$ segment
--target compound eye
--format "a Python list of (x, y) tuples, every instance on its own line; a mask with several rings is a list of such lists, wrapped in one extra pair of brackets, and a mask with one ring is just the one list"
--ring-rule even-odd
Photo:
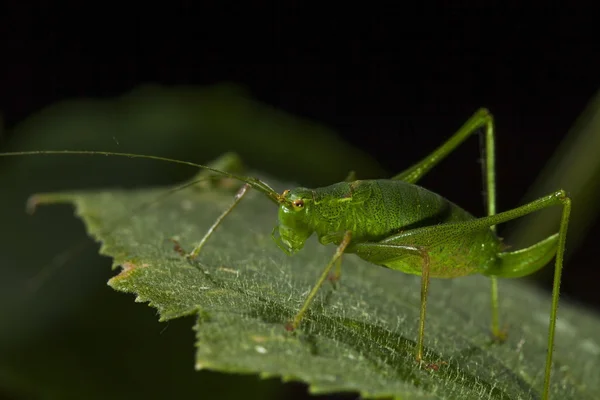
[(303, 199), (293, 200), (292, 205), (297, 209), (302, 209), (304, 206), (304, 201), (302, 200)]
[(289, 189), (285, 189), (287, 190), (284, 190), (281, 196), (285, 197), (286, 196), (289, 194), (290, 190)]

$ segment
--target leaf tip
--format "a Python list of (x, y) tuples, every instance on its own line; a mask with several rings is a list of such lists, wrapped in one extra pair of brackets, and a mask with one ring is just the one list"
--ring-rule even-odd
[(67, 194), (55, 193), (44, 193), (40, 194), (35, 194), (29, 197), (26, 203), (26, 212), (31, 215), (36, 211), (37, 207), (41, 204), (62, 203), (73, 202), (75, 199)]
[(145, 268), (150, 265), (145, 263), (141, 264), (136, 264), (132, 262), (126, 262), (121, 265), (121, 272), (117, 275), (110, 279), (108, 282), (109, 285), (112, 286), (130, 277), (131, 274), (136, 270), (140, 268)]
[(199, 361), (198, 360), (195, 364), (195, 370), (198, 371), (203, 370), (205, 367), (203, 363)]

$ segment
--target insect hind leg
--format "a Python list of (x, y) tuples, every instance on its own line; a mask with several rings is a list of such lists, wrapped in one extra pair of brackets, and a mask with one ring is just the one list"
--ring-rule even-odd
[[(495, 167), (495, 130), (493, 117), (487, 109), (481, 108), (474, 113), (463, 125), (460, 129), (434, 151), (412, 166), (396, 175), (391, 179), (404, 181), (410, 183), (416, 183), (428, 172), (452, 152), (469, 137), (483, 128), (485, 129), (485, 140), (480, 147), (481, 158), (484, 162), (482, 164), (482, 174), (484, 178), (484, 201), (486, 202), (487, 216), (496, 214), (496, 190)], [(491, 330), (495, 341), (503, 342), (506, 338), (506, 332), (500, 328), (499, 317), (498, 283), (496, 277), (491, 277), (491, 309), (492, 317)], [(490, 227), (495, 232), (495, 226)]]

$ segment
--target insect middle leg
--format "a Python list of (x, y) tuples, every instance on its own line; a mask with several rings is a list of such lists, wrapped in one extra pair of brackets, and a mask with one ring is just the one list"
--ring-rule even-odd
[(416, 360), (419, 362), (423, 361), (424, 335), (425, 322), (428, 293), (430, 277), (430, 258), (426, 247), (395, 244), (373, 243), (362, 243), (355, 245), (356, 252), (364, 252), (372, 254), (375, 252), (384, 253), (388, 261), (408, 255), (414, 255), (422, 258), (421, 281), (421, 292), (420, 301), (421, 299), (418, 337), (415, 355)]

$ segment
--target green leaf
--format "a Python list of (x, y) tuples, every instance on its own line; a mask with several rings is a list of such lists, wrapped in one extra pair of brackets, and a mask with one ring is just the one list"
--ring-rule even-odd
[[(102, 243), (101, 253), (114, 258), (114, 266), (122, 266), (121, 272), (108, 282), (116, 290), (136, 294), (136, 302), (147, 302), (158, 310), (161, 322), (192, 314), (196, 316), (196, 368), (232, 373), (251, 373), (308, 383), (313, 393), (358, 391), (365, 397), (389, 396), (401, 399), (538, 399), (542, 388), (550, 299), (548, 295), (518, 281), (502, 281), (500, 286), (502, 322), (508, 324), (509, 336), (504, 344), (492, 344), (489, 335), (489, 281), (481, 276), (431, 281), (425, 337), (426, 360), (439, 368), (420, 368), (413, 359), (419, 314), (419, 278), (375, 266), (352, 255), (344, 256), (342, 277), (337, 287), (324, 286), (299, 329), (292, 334), (284, 329), (284, 324), (294, 316), (334, 250), (310, 240), (301, 252), (291, 258), (281, 252), (270, 238), (277, 214), (276, 206), (254, 191), (232, 212), (209, 241), (196, 262), (190, 263), (176, 252), (170, 238), (176, 238), (188, 251), (196, 244), (216, 218), (232, 201), (231, 192), (182, 190), (138, 213), (131, 212), (165, 192), (165, 188), (130, 191), (78, 192), (43, 195), (38, 199), (43, 203), (72, 202), (91, 235)], [(600, 393), (598, 370), (600, 363), (600, 322), (597, 315), (562, 300), (559, 312), (551, 394), (551, 399), (595, 399)], [(267, 180), (278, 190), (295, 186)], [(115, 223), (124, 215), (132, 215), (126, 223)]]

